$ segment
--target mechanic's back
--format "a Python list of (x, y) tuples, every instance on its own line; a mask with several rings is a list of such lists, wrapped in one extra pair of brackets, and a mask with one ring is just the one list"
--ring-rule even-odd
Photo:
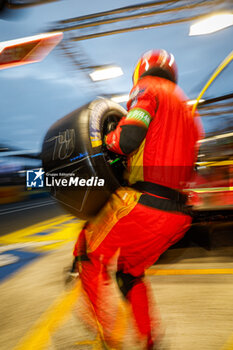
[(187, 103), (187, 98), (181, 89), (177, 86), (177, 70), (172, 56), (162, 49), (157, 52), (150, 52), (142, 57), (135, 69), (134, 76), (134, 85), (131, 91), (127, 105), (128, 114), (119, 124), (116, 131), (107, 136), (107, 140), (108, 148), (115, 152), (129, 155), (129, 183), (132, 184), (139, 181), (145, 181), (155, 183), (173, 188), (184, 188), (186, 184), (190, 179), (192, 175), (197, 153), (196, 143), (200, 137), (201, 128), (197, 118), (192, 116), (191, 108)]

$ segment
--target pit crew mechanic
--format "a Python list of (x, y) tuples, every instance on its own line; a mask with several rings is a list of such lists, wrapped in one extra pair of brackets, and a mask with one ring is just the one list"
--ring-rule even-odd
[(121, 342), (119, 330), (117, 336), (110, 325), (117, 323), (113, 310), (114, 299), (108, 304), (106, 296), (106, 286), (111, 284), (111, 279), (108, 270), (114, 256), (117, 263), (116, 277), (121, 291), (131, 306), (136, 325), (139, 338), (142, 342), (143, 348), (152, 349), (158, 343), (159, 331), (155, 313), (151, 312), (152, 305), (148, 286), (145, 282), (144, 273), (147, 268), (154, 264), (161, 254), (170, 246), (182, 238), (189, 227), (192, 220), (186, 205), (186, 197), (181, 191), (185, 186), (192, 176), (197, 153), (197, 141), (201, 137), (202, 129), (198, 118), (193, 118), (190, 107), (186, 104), (187, 98), (177, 84), (177, 68), (173, 55), (163, 50), (151, 50), (143, 55), (136, 66), (133, 76), (133, 85), (127, 106), (128, 114), (121, 120), (116, 129), (108, 134), (106, 138), (106, 143), (109, 150), (121, 154), (128, 155), (128, 179), (129, 187), (119, 188), (111, 197), (109, 201), (96, 217), (87, 224), (81, 232), (74, 250), (74, 254), (79, 261), (79, 270), (83, 287), (92, 304), (96, 319), (101, 327), (103, 336), (106, 343), (117, 348)]

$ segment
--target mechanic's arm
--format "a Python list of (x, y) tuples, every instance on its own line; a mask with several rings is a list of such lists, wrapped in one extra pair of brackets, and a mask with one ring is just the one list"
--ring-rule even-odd
[(131, 91), (127, 105), (128, 113), (125, 117), (122, 118), (116, 129), (108, 134), (105, 140), (106, 145), (109, 150), (119, 154), (127, 155), (136, 150), (140, 145), (144, 139), (146, 135), (150, 122), (154, 119), (158, 106), (158, 102), (157, 98), (153, 89), (141, 79), (137, 85), (135, 85)]
[(121, 154), (129, 154), (138, 148), (145, 137), (150, 123), (152, 118), (148, 112), (143, 109), (135, 108), (130, 110), (126, 117), (123, 117), (115, 130), (108, 134), (105, 141), (108, 149), (116, 153)]

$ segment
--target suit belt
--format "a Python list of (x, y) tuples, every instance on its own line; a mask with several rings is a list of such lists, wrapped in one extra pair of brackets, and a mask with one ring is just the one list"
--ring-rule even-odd
[[(139, 203), (147, 206), (165, 211), (172, 212), (180, 212), (186, 215), (192, 216), (192, 210), (190, 206), (185, 205), (188, 196), (180, 192), (171, 188), (157, 184), (149, 182), (145, 182), (139, 181), (132, 185), (133, 188), (143, 193), (139, 199)], [(159, 198), (154, 196), (165, 197), (163, 198)]]

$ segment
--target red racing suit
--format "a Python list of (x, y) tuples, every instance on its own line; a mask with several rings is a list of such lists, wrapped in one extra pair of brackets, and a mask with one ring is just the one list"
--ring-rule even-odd
[[(153, 199), (171, 202), (156, 194), (144, 193), (131, 187), (125, 187), (117, 190), (97, 216), (82, 230), (75, 248), (74, 255), (87, 257), (81, 261), (81, 277), (82, 283), (95, 311), (97, 319), (104, 329), (104, 335), (107, 340), (114, 336), (114, 332), (108, 328), (112, 321), (107, 317), (102, 317), (101, 309), (106, 303), (106, 299), (102, 298), (101, 286), (109, 281), (108, 267), (113, 257), (117, 257), (117, 270), (128, 276), (133, 276), (135, 280), (125, 294), (126, 298), (131, 304), (132, 310), (140, 337), (146, 339), (148, 350), (152, 341), (157, 335), (153, 333), (148, 290), (142, 277), (145, 270), (153, 264), (165, 250), (183, 237), (191, 222), (191, 217), (184, 212), (177, 210), (164, 210), (153, 204)], [(147, 76), (139, 80), (138, 84), (133, 87), (127, 106), (128, 112), (127, 116), (121, 120), (116, 129), (107, 135), (106, 142), (110, 150), (120, 154), (128, 154), (128, 180), (130, 185), (140, 182), (146, 182), (180, 190), (184, 188), (192, 176), (197, 152), (196, 145), (202, 130), (197, 118), (193, 118), (190, 107), (186, 104), (187, 98), (176, 84), (159, 77)], [(145, 196), (148, 201), (141, 201)]]
[(147, 130), (146, 136), (137, 149), (129, 155), (129, 183), (131, 184), (137, 181), (148, 181), (174, 188), (180, 189), (184, 188), (191, 177), (193, 173), (193, 168), (197, 153), (196, 143), (200, 136), (201, 128), (200, 123), (197, 119), (192, 117), (191, 108), (186, 104), (187, 98), (177, 85), (165, 79), (157, 77), (146, 76), (132, 89), (127, 106), (129, 112), (115, 131), (109, 134), (106, 140), (109, 149), (117, 153), (124, 154), (124, 148), (133, 141), (133, 132), (132, 127), (136, 125)]

